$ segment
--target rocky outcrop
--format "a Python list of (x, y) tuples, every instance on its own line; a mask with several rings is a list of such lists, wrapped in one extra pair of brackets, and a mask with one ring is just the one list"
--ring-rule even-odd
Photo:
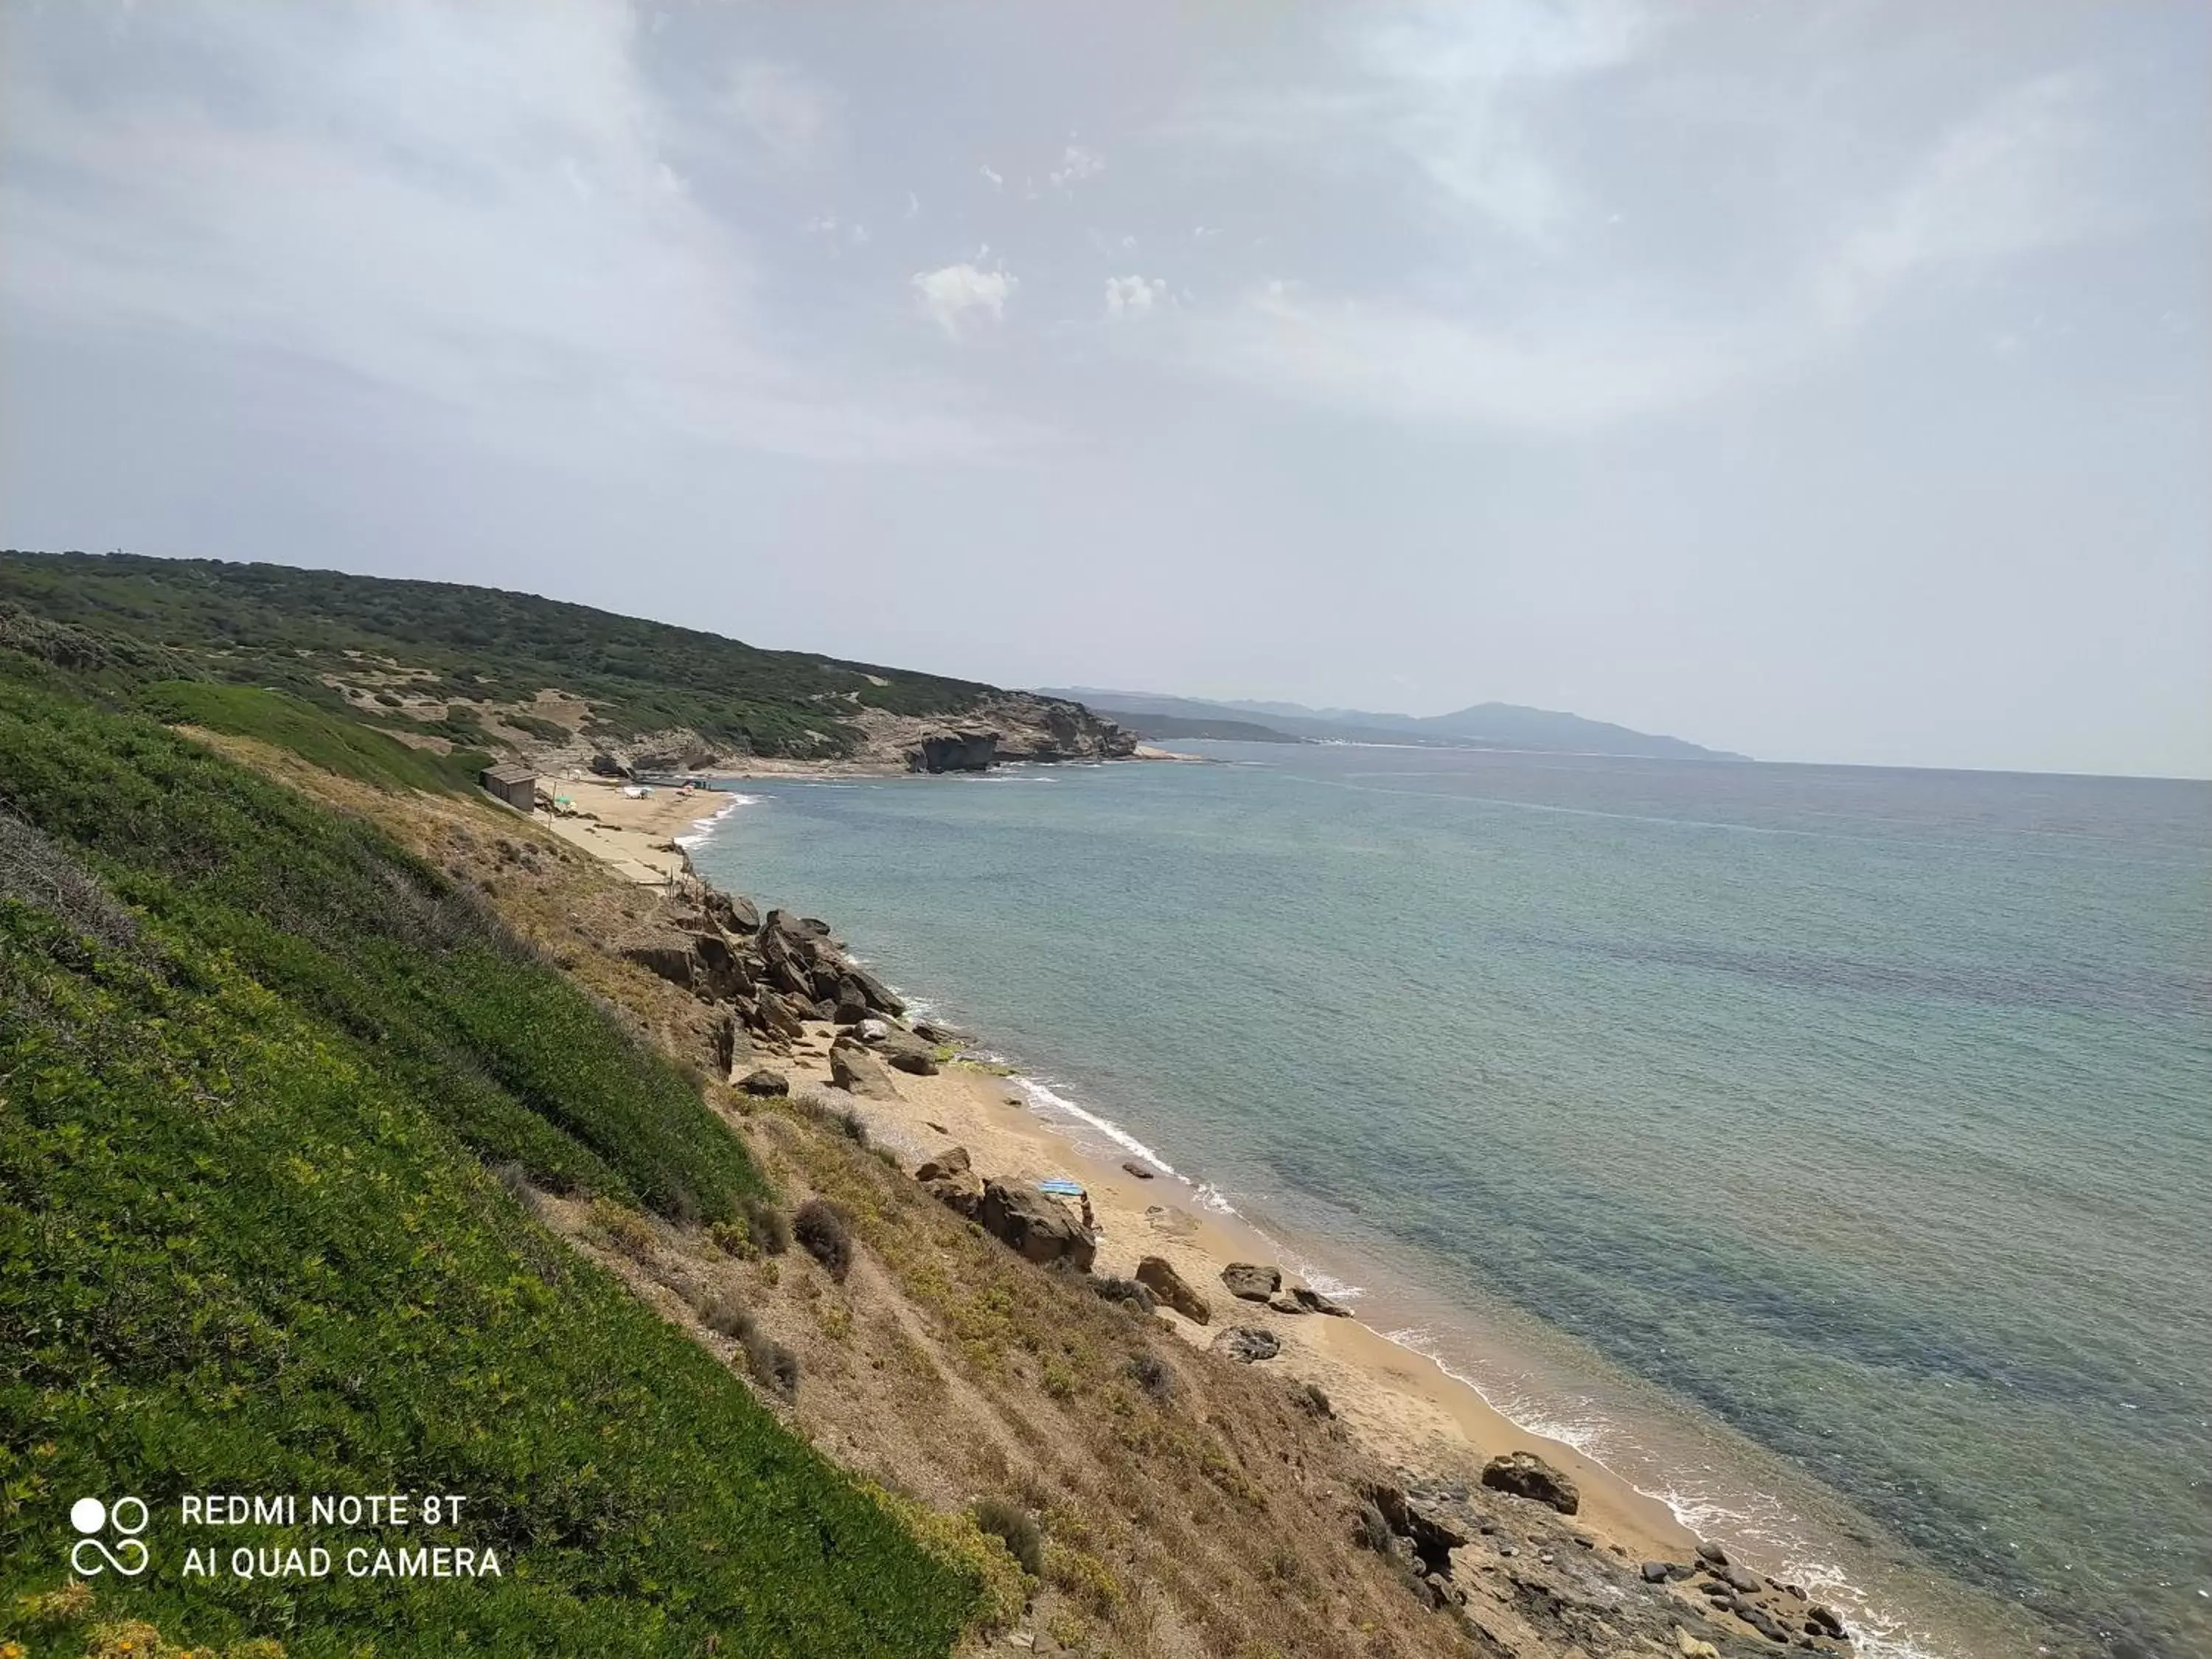
[(1026, 1182), (992, 1180), (986, 1182), (974, 1218), (987, 1231), (1030, 1261), (1047, 1265), (1064, 1260), (1079, 1271), (1088, 1272), (1095, 1257), (1095, 1245), (1073, 1217), (1043, 1191)]
[(1180, 1275), (1164, 1258), (1151, 1255), (1140, 1260), (1133, 1277), (1152, 1291), (1163, 1304), (1201, 1326), (1210, 1322), (1210, 1310), (1206, 1303)]
[(998, 733), (985, 730), (933, 732), (924, 736), (905, 751), (904, 757), (908, 770), (937, 774), (950, 772), (978, 772), (987, 770), (998, 761)]
[(714, 1030), (713, 1050), (715, 1073), (727, 1082), (734, 1083), (750, 1067), (753, 1056), (751, 1042), (736, 1010), (725, 1012)]
[(761, 915), (752, 900), (742, 896), (728, 894), (712, 888), (706, 888), (702, 902), (706, 912), (722, 928), (732, 933), (752, 934), (761, 927)]
[(1579, 1492), (1572, 1480), (1530, 1451), (1517, 1451), (1492, 1458), (1482, 1470), (1481, 1483), (1486, 1487), (1540, 1503), (1565, 1515), (1577, 1514), (1580, 1505)]
[(970, 1219), (975, 1217), (983, 1196), (983, 1182), (971, 1168), (969, 1155), (965, 1146), (956, 1146), (926, 1161), (915, 1170), (915, 1179), (939, 1201)]
[(1407, 1540), (1421, 1572), (1451, 1577), (1451, 1552), (1470, 1544), (1473, 1537), (1447, 1518), (1416, 1504), (1401, 1486), (1375, 1482), (1365, 1488), (1362, 1496), (1379, 1516), (1391, 1535)]
[(878, 1059), (863, 1045), (842, 1036), (831, 1047), (830, 1060), (833, 1085), (862, 1098), (889, 1102), (901, 1098)]
[(1281, 1285), (1281, 1274), (1278, 1268), (1247, 1262), (1233, 1262), (1222, 1269), (1221, 1279), (1231, 1294), (1241, 1299), (1264, 1304), (1275, 1295)]
[(904, 716), (876, 708), (855, 711), (849, 720), (864, 735), (855, 758), (864, 762), (895, 763), (917, 772), (972, 771), (1014, 762), (1042, 763), (1127, 758), (1137, 752), (1137, 736), (1078, 703), (1020, 692), (988, 693), (951, 719)]
[(754, 1070), (738, 1080), (737, 1086), (748, 1095), (757, 1097), (774, 1097), (788, 1096), (789, 1091), (788, 1080), (783, 1073), (765, 1067)]
[(1287, 1293), (1302, 1311), (1340, 1317), (1351, 1317), (1352, 1311), (1350, 1308), (1309, 1287), (1293, 1285)]

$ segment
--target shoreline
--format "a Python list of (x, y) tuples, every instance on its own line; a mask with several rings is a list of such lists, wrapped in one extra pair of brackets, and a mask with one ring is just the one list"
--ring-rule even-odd
[[(1204, 1347), (1230, 1325), (1264, 1326), (1284, 1345), (1269, 1368), (1322, 1388), (1353, 1434), (1388, 1463), (1431, 1479), (1477, 1480), (1482, 1462), (1510, 1450), (1533, 1451), (1576, 1480), (1583, 1502), (1571, 1522), (1628, 1559), (1682, 1559), (1694, 1553), (1698, 1540), (1661, 1499), (1639, 1492), (1574, 1447), (1521, 1427), (1435, 1360), (1352, 1315), (1288, 1314), (1230, 1295), (1220, 1275), (1233, 1262), (1279, 1267), (1286, 1281), (1311, 1283), (1267, 1232), (1240, 1213), (1208, 1206), (1206, 1186), (1166, 1170), (1139, 1179), (1115, 1158), (1085, 1147), (1040, 1113), (1036, 1093), (1051, 1091), (1026, 1076), (956, 1059), (934, 1076), (893, 1075), (898, 1103), (858, 1098), (831, 1088), (826, 1047), (835, 1027), (810, 1024), (808, 1046), (783, 1066), (794, 1091), (811, 1089), (860, 1115), (874, 1142), (890, 1146), (910, 1166), (957, 1145), (965, 1146), (979, 1171), (1032, 1182), (1055, 1177), (1078, 1181), (1090, 1198), (1097, 1220), (1096, 1274), (1129, 1278), (1144, 1255), (1163, 1256), (1208, 1305), (1212, 1319), (1203, 1325), (1164, 1310), (1158, 1316), (1193, 1346)], [(1352, 1294), (1322, 1279), (1323, 1295)]]
[[(1370, 1321), (1358, 1304), (1347, 1318), (1281, 1312), (1229, 1294), (1221, 1271), (1234, 1261), (1279, 1266), (1285, 1281), (1353, 1300), (1365, 1292), (1315, 1269), (1321, 1260), (1360, 1250), (1318, 1235), (1309, 1255), (1297, 1231), (1237, 1209), (1209, 1182), (1182, 1172), (1119, 1124), (1085, 1109), (963, 1034), (950, 1038), (962, 1055), (932, 1077), (892, 1073), (897, 1102), (866, 1100), (832, 1086), (827, 1051), (840, 1028), (811, 1020), (787, 1059), (770, 1060), (800, 1091), (858, 1115), (872, 1141), (895, 1152), (908, 1170), (956, 1146), (965, 1147), (981, 1173), (1019, 1180), (1072, 1179), (1083, 1188), (1098, 1217), (1097, 1274), (1131, 1277), (1140, 1256), (1164, 1256), (1208, 1305), (1212, 1319), (1202, 1325), (1163, 1309), (1157, 1317), (1197, 1348), (1231, 1325), (1264, 1326), (1284, 1345), (1270, 1370), (1323, 1389), (1356, 1441), (1407, 1478), (1407, 1486), (1478, 1484), (1483, 1462), (1503, 1453), (1532, 1451), (1577, 1481), (1583, 1504), (1567, 1526), (1627, 1563), (1692, 1557), (1702, 1537), (1739, 1546), (1725, 1522), (1754, 1518), (1689, 1492), (1668, 1472), (1656, 1492), (1640, 1486), (1572, 1440), (1517, 1419), (1450, 1363), (1425, 1323)], [(799, 763), (718, 773), (635, 799), (605, 779), (578, 780), (594, 807), (618, 799), (603, 823), (565, 836), (637, 880), (672, 881), (732, 811), (757, 799), (720, 785), (754, 775), (798, 780), (894, 776), (890, 768)], [(1886, 1659), (1975, 1659), (2016, 1650), (1985, 1625), (1963, 1644), (1912, 1629), (1893, 1610), (1923, 1598), (1880, 1592), (1835, 1565), (1805, 1566), (1803, 1555), (1766, 1563), (1849, 1610), (1856, 1650)], [(1685, 1590), (1675, 1596), (1689, 1628), (1735, 1629)], [(661, 872), (641, 876), (637, 842), (681, 826), (691, 831), (655, 848)], [(1754, 1553), (1788, 1554), (1786, 1540), (1746, 1537)], [(1718, 1534), (1694, 1525), (1693, 1510), (1726, 1518)], [(1447, 1299), (1412, 1282), (1413, 1301)], [(926, 996), (907, 1018), (933, 1020)], [(702, 814), (708, 793), (728, 798)], [(1153, 1170), (1149, 1180), (1130, 1172), (1139, 1163)], [(1754, 1487), (1762, 1502), (1785, 1502)]]

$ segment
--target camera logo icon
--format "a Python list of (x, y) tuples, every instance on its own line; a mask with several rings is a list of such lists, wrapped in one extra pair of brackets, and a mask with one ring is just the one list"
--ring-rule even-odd
[(70, 1522), (80, 1536), (70, 1551), (70, 1564), (76, 1573), (88, 1578), (110, 1570), (125, 1577), (134, 1577), (144, 1572), (150, 1563), (150, 1549), (138, 1535), (145, 1531), (149, 1518), (148, 1506), (139, 1498), (125, 1496), (110, 1504), (89, 1495), (75, 1501), (70, 1511)]

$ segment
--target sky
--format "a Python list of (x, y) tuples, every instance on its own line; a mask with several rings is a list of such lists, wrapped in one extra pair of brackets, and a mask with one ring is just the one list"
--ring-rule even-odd
[(1490, 699), (1565, 709), (1771, 759), (2212, 775), (2212, 9), (2194, 0), (1343, 4), (577, 4), (500, 0), (9, 4), (0, 10), (0, 544), (256, 560), (516, 587), (782, 646), (1018, 685), (1077, 684), (1432, 714)]

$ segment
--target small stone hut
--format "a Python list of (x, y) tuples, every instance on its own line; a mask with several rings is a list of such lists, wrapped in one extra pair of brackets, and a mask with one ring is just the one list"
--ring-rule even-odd
[(528, 812), (534, 809), (538, 775), (534, 769), (522, 764), (509, 763), (485, 768), (479, 774), (480, 785), (489, 793), (522, 811)]

